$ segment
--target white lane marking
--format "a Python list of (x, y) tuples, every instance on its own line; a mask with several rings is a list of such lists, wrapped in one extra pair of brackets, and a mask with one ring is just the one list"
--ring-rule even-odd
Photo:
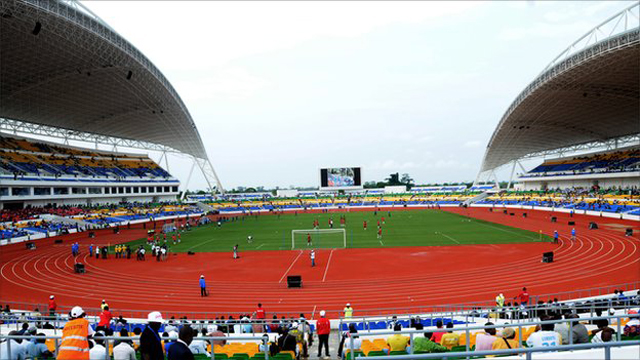
[(282, 282), (288, 273), (300, 257), (303, 253), (303, 252), (301, 249), (300, 252), (296, 258), (293, 261), (289, 267), (285, 272), (281, 278), (279, 282), (280, 283)]

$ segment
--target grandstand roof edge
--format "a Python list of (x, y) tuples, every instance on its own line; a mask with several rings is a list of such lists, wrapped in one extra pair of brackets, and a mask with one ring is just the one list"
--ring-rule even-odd
[[(495, 154), (496, 146), (508, 146), (509, 144), (496, 144), (496, 142), (505, 142), (499, 137), (510, 130), (506, 125), (517, 125), (522, 126), (521, 122), (516, 124), (512, 116), (520, 105), (544, 85), (603, 54), (614, 52), (617, 47), (638, 47), (640, 43), (640, 26), (629, 26), (628, 17), (633, 15), (632, 22), (636, 23), (640, 22), (640, 15), (635, 14), (640, 8), (640, 2), (634, 2), (592, 29), (573, 43), (552, 60), (513, 100), (501, 118), (487, 144), (479, 173), (485, 173), (501, 167), (513, 161), (543, 156), (554, 153), (562, 153), (577, 148), (596, 145), (604, 146), (631, 137), (636, 142), (640, 137), (640, 129), (635, 133), (620, 133), (615, 136), (584, 138), (580, 141), (568, 141), (552, 148), (542, 148), (521, 154), (505, 155), (506, 149), (501, 149), (504, 154)], [(597, 39), (597, 35), (605, 25), (614, 23), (613, 30), (605, 38)], [(576, 45), (580, 43), (587, 38), (583, 48), (576, 51)], [(613, 46), (606, 43), (609, 41), (616, 42)], [(619, 28), (620, 23), (624, 23), (624, 28)], [(595, 42), (589, 43), (592, 38)]]
[[(34, 14), (47, 14), (51, 18), (59, 18), (59, 24), (47, 23), (47, 27), (42, 29), (48, 34), (58, 31), (64, 23), (79, 29), (81, 33), (89, 34), (100, 41), (92, 41), (96, 43), (103, 42), (109, 45), (96, 61), (112, 62), (115, 58), (122, 59), (118, 53), (125, 54), (126, 58), (113, 64), (115, 69), (122, 66), (135, 72), (134, 80), (141, 81), (145, 79), (148, 83), (138, 90), (160, 102), (140, 102), (138, 111), (157, 109), (159, 113), (164, 106), (164, 113), (155, 115), (155, 121), (158, 126), (166, 127), (171, 137), (152, 135), (143, 140), (138, 140), (133, 132), (129, 131), (133, 136), (127, 136), (128, 127), (119, 124), (136, 118), (148, 125), (151, 117), (141, 118), (142, 113), (130, 111), (109, 120), (115, 122), (114, 126), (104, 127), (100, 131), (92, 132), (96, 135), (118, 138), (134, 141), (144, 141), (165, 146), (179, 152), (208, 160), (208, 156), (201, 137), (188, 109), (173, 86), (159, 69), (139, 50), (83, 4), (75, 1), (67, 0), (44, 1), (38, 0), (18, 0), (13, 5), (7, 4), (7, 9), (13, 9), (11, 6), (34, 9), (33, 14), (18, 16), (18, 11), (9, 12), (12, 22), (21, 21)], [(65, 125), (76, 125), (86, 133), (90, 133), (82, 123), (94, 121), (96, 118), (87, 117), (85, 113), (79, 112), (72, 117), (67, 112)], [(16, 118), (34, 123), (52, 125), (53, 119), (41, 120), (31, 114), (25, 117), (16, 115), (21, 113), (12, 112), (0, 114), (0, 116)], [(20, 94), (3, 99), (15, 101), (14, 97), (24, 96), (37, 92), (43, 93), (41, 88), (35, 86), (33, 91), (20, 89), (20, 93), (14, 91), (10, 94)], [(56, 46), (67, 46), (61, 40)], [(65, 128), (74, 130), (74, 126), (61, 126)], [(7, 32), (15, 30), (7, 25)], [(77, 35), (77, 41), (83, 41)], [(122, 87), (124, 93), (127, 87)], [(103, 118), (109, 114), (103, 113)], [(41, 56), (47, 56), (44, 52)]]

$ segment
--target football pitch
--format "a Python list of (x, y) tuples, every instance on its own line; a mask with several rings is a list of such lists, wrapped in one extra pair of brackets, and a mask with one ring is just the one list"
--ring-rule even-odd
[[(340, 248), (344, 247), (351, 248), (366, 248), (408, 246), (452, 246), (476, 244), (495, 244), (551, 241), (550, 237), (536, 233), (467, 217), (439, 210), (410, 210), (406, 211), (371, 211), (291, 214), (247, 216), (238, 215), (235, 219), (224, 222), (219, 226), (214, 222), (184, 232), (180, 243), (175, 245), (171, 244), (171, 233), (167, 237), (170, 252), (230, 252), (234, 245), (238, 244), (240, 251), (251, 250), (276, 250), (322, 248)], [(329, 219), (333, 219), (333, 228), (346, 231), (327, 233), (323, 232), (305, 231), (312, 229), (316, 219), (319, 223), (319, 229), (329, 229)], [(306, 230), (301, 232), (296, 232), (295, 241), (292, 241), (292, 230)], [(136, 245), (145, 243), (144, 238), (130, 243)], [(378, 238), (378, 221), (382, 229), (382, 237)], [(307, 245), (307, 234), (311, 235), (312, 245)], [(341, 227), (340, 217), (346, 218), (344, 227)], [(364, 230), (364, 221), (368, 223)], [(253, 237), (249, 243), (248, 236)]]

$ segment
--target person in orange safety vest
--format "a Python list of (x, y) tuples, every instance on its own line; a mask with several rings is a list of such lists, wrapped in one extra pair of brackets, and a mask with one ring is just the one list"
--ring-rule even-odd
[(69, 314), (69, 320), (65, 325), (62, 331), (62, 337), (57, 358), (59, 360), (87, 360), (90, 358), (89, 353), (89, 337), (93, 335), (94, 331), (91, 327), (89, 321), (85, 319), (86, 314), (82, 308), (76, 305)]

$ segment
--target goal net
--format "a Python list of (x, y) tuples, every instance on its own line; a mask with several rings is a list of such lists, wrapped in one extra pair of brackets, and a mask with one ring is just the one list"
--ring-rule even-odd
[[(347, 242), (346, 229), (311, 229), (307, 230), (301, 229), (303, 230), (292, 230), (292, 249), (323, 248), (347, 248)], [(311, 236), (311, 245), (308, 244), (308, 236)]]

